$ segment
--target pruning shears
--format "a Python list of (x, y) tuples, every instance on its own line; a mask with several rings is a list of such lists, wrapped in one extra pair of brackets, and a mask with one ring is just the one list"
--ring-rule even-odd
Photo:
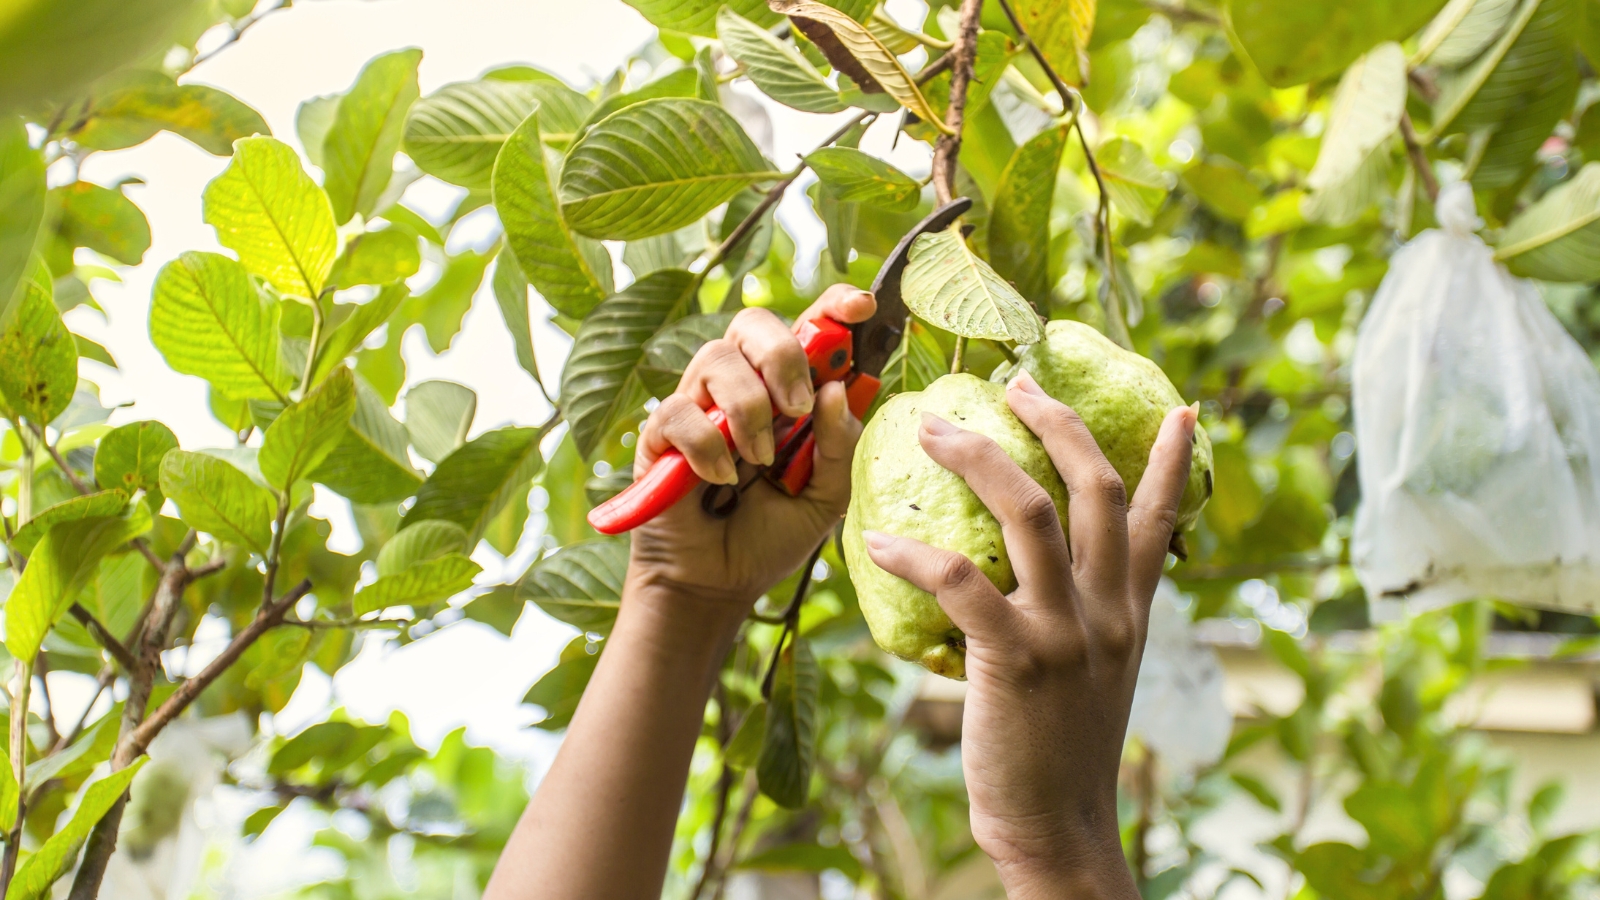
[[(902, 238), (880, 269), (872, 285), (877, 310), (870, 319), (850, 326), (822, 315), (802, 322), (795, 331), (809, 362), (814, 388), (835, 380), (845, 383), (848, 406), (857, 419), (865, 416), (881, 386), (879, 375), (902, 339), (908, 312), (901, 293), (901, 282), (913, 241), (922, 234), (943, 231), (971, 208), (972, 200), (958, 197), (935, 210)], [(611, 535), (629, 531), (655, 518), (691, 492), (701, 482), (681, 452), (674, 448), (665, 451), (635, 483), (589, 512), (588, 521), (599, 533)], [(790, 496), (797, 496), (809, 482), (812, 473), (814, 442), (809, 414), (779, 427), (773, 465), (762, 468), (761, 477)], [(755, 479), (738, 486), (718, 485), (704, 493), (702, 505), (712, 516), (725, 517), (737, 507), (739, 492)], [(734, 443), (725, 413), (715, 406), (705, 411), (732, 449)], [(723, 489), (732, 489), (732, 495), (723, 499)]]

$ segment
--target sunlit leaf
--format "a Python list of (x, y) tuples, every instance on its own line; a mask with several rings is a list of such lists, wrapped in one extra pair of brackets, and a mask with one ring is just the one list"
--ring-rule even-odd
[(1520, 276), (1558, 282), (1586, 282), (1600, 279), (1600, 162), (1592, 162), (1585, 165), (1573, 179), (1556, 187), (1510, 222), (1502, 233), (1496, 255), (1512, 272)]
[(171, 451), (164, 456), (161, 467), (161, 487), (167, 497), (178, 504), (183, 521), (198, 531), (209, 533), (221, 540), (239, 545), (264, 555), (271, 540), (272, 525), (277, 505), (270, 491), (254, 482), (242, 471), (214, 455), (178, 450)]
[(528, 283), (512, 252), (504, 246), (496, 257), (495, 270), (492, 280), (492, 289), (509, 335), (511, 336), (518, 363), (536, 382), (540, 379), (535, 350), (532, 340), (532, 324), (529, 312)]
[[(150, 340), (174, 370), (206, 379), (223, 394), (240, 399), (284, 399), (293, 378), (280, 359), (278, 305), (258, 291), (242, 264), (218, 254), (190, 250), (162, 268), (157, 276), (150, 306)], [(208, 335), (208, 340), (196, 340), (195, 335)]]
[(865, 92), (882, 91), (921, 119), (944, 132), (948, 127), (929, 105), (914, 79), (891, 51), (882, 44), (867, 27), (839, 10), (814, 0), (769, 0), (769, 8), (790, 18), (794, 25), (822, 50), (834, 67), (850, 77)]
[(893, 166), (859, 150), (845, 147), (826, 147), (815, 150), (806, 156), (806, 162), (840, 202), (862, 202), (880, 205), (895, 211), (908, 211), (917, 207), (921, 196), (921, 184)]
[(42, 844), (37, 851), (21, 861), (6, 896), (18, 900), (38, 900), (48, 895), (51, 885), (70, 870), (82, 845), (88, 838), (91, 831), (123, 793), (148, 759), (141, 757), (125, 768), (88, 783), (82, 790), (71, 818)]
[(412, 386), (406, 393), (406, 425), (412, 445), (421, 457), (437, 464), (464, 443), (474, 417), (477, 405), (477, 393), (466, 387), (449, 381), (425, 381)]
[(1088, 49), (1096, 18), (1096, 0), (1015, 0), (1013, 8), (1029, 37), (1062, 78), (1072, 78), (1080, 73), (1088, 75)]
[(629, 544), (627, 538), (602, 538), (583, 542), (564, 548), (541, 560), (528, 570), (518, 585), (519, 598), (533, 602), (553, 618), (571, 625), (586, 633), (608, 634), (616, 617), (628, 564)]
[(389, 228), (380, 231), (364, 232), (352, 238), (336, 261), (329, 277), (329, 285), (341, 289), (362, 285), (385, 285), (404, 280), (417, 273), (420, 267), (421, 258), (416, 237), (400, 228)]
[(563, 214), (574, 230), (593, 237), (628, 240), (671, 231), (695, 221), (753, 182), (777, 177), (738, 122), (721, 107), (698, 100), (669, 98), (645, 101), (625, 108), (598, 122), (570, 149), (561, 175), (559, 195)]
[(783, 104), (802, 111), (816, 113), (832, 113), (842, 111), (847, 105), (838, 92), (810, 62), (790, 44), (777, 38), (766, 28), (751, 21), (724, 6), (717, 17), (717, 34), (728, 54), (743, 66), (743, 74), (765, 94)]
[(335, 223), (327, 195), (308, 177), (292, 147), (270, 138), (260, 137), (240, 140), (228, 168), (207, 186), (204, 195), (205, 220), (217, 230), (219, 242), (236, 252), (244, 266), (285, 294), (313, 299), (320, 294), (337, 253)]
[(426, 520), (409, 525), (383, 546), (376, 559), (377, 572), (380, 577), (398, 574), (415, 565), (450, 554), (468, 554), (472, 550), (467, 532), (457, 523), (441, 520)]
[(271, 130), (260, 113), (221, 89), (199, 84), (177, 85), (164, 73), (138, 72), (121, 77), (113, 88), (96, 94), (86, 116), (70, 135), (79, 146), (97, 150), (116, 150), (138, 145), (163, 130), (179, 135), (213, 155), (224, 156), (232, 154), (235, 141), (255, 135), (271, 135)]
[(84, 519), (116, 516), (122, 513), (128, 504), (129, 494), (121, 490), (107, 490), (74, 497), (40, 510), (30, 519), (19, 527), (9, 543), (11, 549), (24, 556), (30, 555), (52, 526), (61, 523)]
[(314, 97), (302, 102), (297, 110), (295, 119), (296, 133), (302, 144), (302, 151), (312, 164), (322, 168), (324, 164), (324, 153), (326, 137), (333, 125), (342, 95), (338, 93)]
[(778, 21), (778, 17), (768, 10), (764, 0), (626, 0), (654, 25), (660, 28), (708, 37), (717, 37), (716, 27), (719, 8), (725, 5), (734, 13), (763, 27), (769, 27)]
[(64, 615), (79, 592), (97, 572), (101, 558), (129, 540), (150, 531), (152, 523), (151, 513), (145, 504), (136, 504), (120, 515), (70, 519), (52, 524), (30, 554), (27, 566), (6, 600), (6, 648), (14, 658), (32, 662), (49, 629)]
[(508, 136), (537, 109), (541, 111), (545, 131), (570, 136), (588, 115), (592, 102), (556, 81), (522, 82), (488, 79), (447, 85), (415, 103), (404, 132), (404, 150), (423, 171), (454, 184), (475, 189), (489, 189), (496, 158)]
[(921, 235), (913, 243), (903, 281), (905, 303), (918, 317), (940, 328), (965, 337), (1012, 341), (1026, 344), (1039, 342), (1043, 336), (1043, 328), (1034, 309), (1021, 294), (968, 248), (957, 228)]
[(392, 177), (394, 153), (398, 150), (407, 113), (418, 97), (417, 68), (422, 58), (422, 51), (413, 49), (381, 55), (367, 64), (348, 93), (342, 95), (324, 140), (321, 165), (325, 172), (325, 187), (338, 223), (348, 222), (356, 214), (370, 216)]
[(538, 447), (542, 432), (533, 428), (508, 427), (487, 432), (460, 447), (443, 459), (417, 492), (416, 502), (406, 514), (406, 522), (439, 519), (453, 522), (464, 528), (474, 543), (518, 491), (525, 493), (544, 462)]
[(1379, 43), (1403, 40), (1425, 26), (1446, 0), (1345, 0), (1335, 3), (1284, 3), (1279, 0), (1228, 0), (1224, 9), (1230, 35), (1269, 83), (1276, 87), (1287, 87), (1334, 75)]
[(473, 579), (482, 570), (480, 566), (461, 554), (455, 553), (441, 556), (425, 562), (418, 563), (392, 575), (381, 577), (374, 583), (356, 593), (354, 597), (354, 611), (358, 616), (389, 607), (402, 605), (420, 607), (445, 601), (470, 587)]
[(356, 407), (354, 374), (347, 368), (339, 366), (333, 374), (298, 402), (287, 407), (265, 431), (258, 459), (261, 472), (268, 482), (281, 490), (287, 490), (322, 463), (341, 441)]
[(403, 284), (388, 285), (372, 299), (358, 306), (336, 326), (328, 332), (321, 346), (311, 380), (314, 385), (343, 364), (344, 360), (357, 351), (368, 337), (386, 322), (409, 296), (409, 292)]
[(104, 489), (119, 489), (128, 494), (141, 490), (153, 495), (152, 508), (159, 508), (161, 495), (159, 482), (161, 461), (167, 452), (179, 446), (177, 438), (168, 427), (158, 421), (141, 421), (127, 424), (114, 429), (103, 437), (96, 448), (94, 463), (94, 479)]
[(765, 716), (765, 734), (757, 767), (760, 791), (784, 808), (796, 809), (805, 805), (809, 793), (812, 770), (815, 763), (820, 673), (808, 641), (797, 636), (783, 651)]
[(32, 263), (9, 321), (0, 333), (0, 410), (9, 416), (22, 416), (39, 426), (48, 425), (69, 406), (78, 382), (78, 359), (75, 341), (64, 325), (53, 301), (53, 290), (48, 270), (37, 256)]
[(1052, 281), (1049, 270), (1050, 245), (1049, 228), (1056, 177), (1069, 129), (1064, 125), (1045, 129), (1018, 148), (1002, 174), (999, 189), (994, 197), (988, 225), (988, 259), (998, 274), (1011, 282), (1022, 295), (1041, 309), (1047, 308)]
[(694, 298), (695, 278), (688, 271), (671, 269), (652, 273), (599, 305), (580, 327), (562, 377), (560, 404), (578, 447), (586, 457), (592, 456), (600, 440), (621, 418), (637, 409), (646, 397), (638, 369), (643, 358), (645, 342), (666, 325), (686, 314)]
[(356, 409), (339, 444), (308, 477), (356, 503), (376, 503), (401, 500), (412, 495), (422, 483), (422, 476), (411, 466), (407, 452), (409, 437), (404, 425), (395, 420), (382, 400), (370, 386), (358, 377)]

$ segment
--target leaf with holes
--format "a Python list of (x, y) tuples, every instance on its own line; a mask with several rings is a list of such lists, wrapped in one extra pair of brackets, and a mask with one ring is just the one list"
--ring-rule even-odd
[(130, 495), (142, 489), (149, 496), (152, 509), (160, 509), (162, 497), (159, 481), (161, 460), (167, 452), (179, 446), (178, 439), (168, 427), (158, 421), (142, 421), (127, 424), (114, 429), (103, 437), (96, 449), (94, 460), (94, 478), (101, 488), (120, 490)]
[(812, 770), (815, 764), (820, 670), (807, 640), (796, 636), (780, 657), (771, 697), (766, 707), (764, 737), (757, 765), (757, 775), (761, 792), (783, 807), (796, 810), (804, 805), (809, 793)]
[(624, 108), (597, 123), (570, 149), (561, 174), (559, 195), (563, 215), (575, 231), (597, 238), (631, 240), (675, 230), (696, 221), (753, 182), (779, 178), (737, 121), (722, 107), (696, 99), (666, 98), (645, 101)]
[(1046, 129), (1019, 147), (1003, 171), (990, 216), (988, 230), (989, 260), (996, 272), (1013, 284), (1019, 292), (1039, 309), (1047, 309), (1052, 280), (1049, 273), (1050, 215), (1056, 178), (1068, 131), (1066, 125)]
[(272, 138), (260, 137), (239, 140), (228, 168), (208, 185), (204, 193), (204, 220), (216, 229), (220, 244), (236, 252), (246, 268), (268, 281), (282, 294), (310, 299), (320, 295), (338, 250), (335, 219), (326, 194), (307, 176), (294, 149)]
[(834, 67), (847, 76), (865, 93), (885, 92), (902, 106), (943, 133), (949, 133), (949, 128), (929, 104), (914, 79), (890, 50), (883, 45), (870, 29), (844, 12), (814, 0), (769, 0), (768, 6), (774, 11), (789, 17), (794, 26), (820, 48)]
[(608, 634), (615, 620), (628, 564), (629, 543), (626, 537), (591, 540), (569, 546), (541, 560), (528, 570), (517, 586), (519, 598), (533, 602), (549, 615), (586, 633)]
[(445, 601), (471, 587), (473, 580), (482, 570), (480, 566), (461, 554), (454, 553), (416, 564), (398, 573), (380, 578), (354, 596), (354, 611), (357, 616), (394, 606), (422, 607)]
[(904, 300), (911, 311), (928, 323), (964, 337), (1012, 341), (1025, 344), (1037, 343), (1043, 336), (1043, 329), (1033, 308), (1020, 293), (970, 250), (956, 228), (922, 235), (913, 242), (903, 281)]
[(519, 125), (501, 149), (493, 171), (494, 205), (506, 230), (507, 244), (523, 275), (557, 311), (574, 318), (582, 318), (612, 290), (612, 276), (609, 256), (600, 244), (571, 232), (562, 216), (553, 188), (550, 165), (540, 135), (539, 116), (536, 112)]
[(1168, 194), (1166, 176), (1136, 142), (1124, 137), (1115, 137), (1102, 144), (1095, 154), (1114, 208), (1129, 220), (1141, 225), (1149, 225)]
[(258, 460), (262, 474), (270, 484), (286, 491), (322, 463), (341, 441), (356, 407), (354, 374), (347, 368), (341, 367), (298, 402), (287, 407), (264, 432)]
[(356, 503), (371, 504), (401, 501), (416, 492), (423, 480), (410, 463), (407, 450), (409, 437), (404, 425), (395, 420), (383, 400), (365, 380), (358, 377), (356, 381), (356, 408), (339, 443), (308, 477)]
[(392, 178), (394, 154), (398, 151), (408, 110), (418, 98), (417, 69), (423, 55), (421, 50), (411, 49), (380, 55), (367, 64), (348, 93), (341, 95), (333, 119), (323, 140), (321, 164), (325, 172), (325, 188), (339, 224), (347, 222), (355, 215), (370, 216)]
[(539, 449), (540, 429), (524, 428), (500, 428), (483, 434), (446, 456), (417, 492), (416, 502), (406, 514), (406, 522), (439, 519), (453, 522), (464, 528), (474, 543), (481, 537), (491, 521), (513, 500), (516, 492), (526, 493), (533, 478), (543, 466)]
[(71, 404), (78, 382), (78, 355), (75, 341), (64, 325), (53, 299), (53, 288), (49, 272), (43, 261), (35, 257), (21, 286), (20, 295), (8, 323), (0, 334), (0, 409), (9, 417), (22, 416), (41, 427), (49, 424)]
[(1586, 164), (1575, 177), (1551, 190), (1511, 221), (1502, 232), (1496, 255), (1515, 275), (1555, 282), (1587, 282), (1600, 279), (1600, 161)]
[[(284, 400), (293, 380), (280, 358), (278, 305), (260, 293), (241, 264), (218, 254), (190, 251), (163, 267), (156, 278), (150, 310), (151, 341), (174, 370), (207, 379), (219, 392), (236, 399)], [(197, 340), (196, 335), (207, 335), (207, 340)]]
[(735, 313), (729, 312), (703, 315), (693, 315), (668, 325), (645, 342), (638, 372), (645, 389), (654, 397), (665, 398), (675, 391), (687, 365), (705, 343), (723, 336)]
[(541, 111), (546, 131), (562, 133), (569, 140), (592, 110), (592, 101), (556, 81), (522, 82), (487, 79), (447, 85), (415, 103), (406, 125), (403, 148), (422, 171), (448, 182), (472, 189), (489, 189), (496, 158), (506, 140), (536, 109)]
[(654, 272), (602, 303), (580, 326), (562, 378), (560, 404), (576, 444), (585, 457), (592, 456), (604, 435), (622, 418), (635, 412), (646, 398), (639, 371), (645, 343), (663, 327), (687, 314), (695, 297), (696, 278), (685, 270), (670, 269)]
[(136, 504), (119, 515), (99, 516), (64, 520), (51, 525), (29, 554), (27, 566), (6, 599), (6, 625), (5, 646), (14, 658), (31, 662), (41, 646), (47, 632), (66, 612), (77, 595), (96, 573), (101, 559), (128, 541), (149, 531), (153, 518), (147, 505)]
[(921, 198), (921, 184), (897, 168), (859, 150), (845, 147), (825, 147), (814, 151), (805, 157), (807, 163), (839, 201), (871, 203), (893, 211), (906, 212), (916, 208)]
[(717, 34), (728, 54), (743, 66), (743, 75), (769, 97), (792, 108), (811, 113), (832, 113), (844, 110), (847, 106), (839, 91), (829, 84), (820, 71), (796, 49), (762, 27), (724, 6), (717, 16)]
[(425, 381), (412, 386), (406, 393), (406, 425), (413, 446), (424, 459), (437, 464), (465, 442), (474, 417), (477, 405), (477, 393), (466, 387), (449, 381)]

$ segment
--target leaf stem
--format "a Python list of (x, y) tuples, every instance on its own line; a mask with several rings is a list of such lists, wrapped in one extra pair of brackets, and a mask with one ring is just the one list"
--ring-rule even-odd
[(960, 335), (956, 335), (951, 365), (951, 374), (960, 374), (964, 368), (964, 359), (967, 342), (967, 337)]
[(1440, 190), (1437, 178), (1420, 142), (1408, 112), (1402, 112), (1399, 127), (1409, 159), (1420, 179), (1430, 201), (1436, 204)]
[(264, 611), (271, 605), (279, 562), (279, 557), (289, 509), (289, 495), (286, 489), (279, 499), (273, 534), (265, 562), (266, 567), (261, 605), (260, 610)]
[(321, 305), (321, 298), (313, 299), (311, 304), (313, 320), (307, 357), (300, 385), (302, 400), (311, 389), (311, 380), (315, 371), (318, 355), (319, 344), (324, 323), (324, 316)]

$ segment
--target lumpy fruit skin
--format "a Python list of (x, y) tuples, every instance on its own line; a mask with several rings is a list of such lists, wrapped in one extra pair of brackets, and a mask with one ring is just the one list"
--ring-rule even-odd
[(958, 679), (965, 678), (965, 640), (932, 595), (877, 567), (867, 554), (862, 532), (871, 529), (966, 555), (1002, 592), (1009, 593), (1018, 587), (998, 522), (965, 482), (926, 455), (918, 439), (922, 413), (930, 412), (961, 428), (990, 437), (1051, 496), (1065, 529), (1068, 499), (1066, 487), (1039, 439), (1017, 418), (1006, 403), (1004, 386), (964, 374), (941, 377), (925, 391), (897, 395), (886, 403), (865, 428), (852, 463), (852, 498), (845, 524), (844, 551), (862, 611), (876, 642), (888, 653), (920, 664), (936, 674)]
[[(1120, 347), (1086, 324), (1058, 319), (1047, 324), (1044, 342), (1023, 348), (1014, 366), (1002, 366), (992, 378), (997, 381), (1008, 380), (1020, 369), (1028, 372), (1048, 395), (1073, 408), (1083, 420), (1106, 457), (1123, 480), (1129, 499), (1134, 495), (1148, 463), (1149, 454), (1167, 413), (1186, 403), (1159, 366), (1143, 356)], [(1212, 494), (1212, 444), (1203, 427), (1196, 426), (1189, 480), (1180, 503), (1177, 527), (1181, 530), (1193, 524)]]

